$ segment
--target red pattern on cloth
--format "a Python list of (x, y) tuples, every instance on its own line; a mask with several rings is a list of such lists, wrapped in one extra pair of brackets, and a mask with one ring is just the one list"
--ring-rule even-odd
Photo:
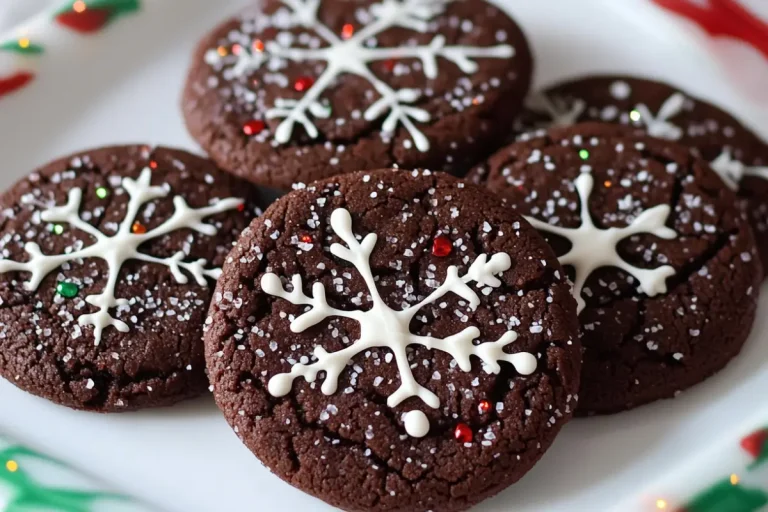
[(735, 0), (707, 0), (706, 5), (702, 5), (691, 0), (651, 0), (658, 6), (691, 20), (713, 37), (730, 37), (744, 42), (758, 50), (768, 59), (768, 24)]

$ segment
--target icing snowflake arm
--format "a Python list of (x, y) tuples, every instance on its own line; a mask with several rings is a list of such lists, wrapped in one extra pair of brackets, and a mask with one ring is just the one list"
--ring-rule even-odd
[(300, 123), (311, 138), (317, 138), (319, 133), (316, 127), (309, 117), (308, 112), (317, 118), (328, 118), (331, 114), (330, 109), (319, 102), (320, 96), (335, 78), (337, 72), (329, 66), (300, 100), (277, 98), (274, 107), (266, 111), (265, 115), (266, 119), (283, 119), (275, 131), (275, 140), (283, 145), (290, 140), (295, 123)]
[(94, 330), (95, 344), (98, 346), (100, 342), (104, 328), (111, 326), (116, 328), (120, 332), (129, 332), (129, 326), (124, 322), (112, 316), (109, 312), (110, 308), (128, 305), (130, 301), (120, 298), (116, 298), (115, 294), (119, 272), (110, 271), (108, 281), (101, 294), (91, 295), (87, 296), (85, 300), (88, 303), (98, 308), (98, 312), (81, 315), (78, 319), (79, 326), (93, 326)]
[(548, 115), (551, 119), (551, 123), (545, 123), (549, 126), (569, 126), (575, 124), (586, 110), (586, 103), (583, 99), (579, 98), (574, 99), (569, 105), (564, 98), (551, 98), (543, 93), (532, 93), (526, 98), (525, 103), (526, 107), (532, 110)]
[(756, 177), (760, 178), (764, 180), (768, 180), (768, 166), (753, 166), (749, 167), (744, 167), (744, 176)]
[(362, 242), (358, 242), (353, 233), (351, 216), (346, 209), (335, 209), (331, 215), (331, 225), (336, 234), (346, 243), (347, 248), (337, 243), (331, 245), (330, 250), (332, 254), (353, 264), (363, 278), (369, 290), (374, 304), (381, 305), (385, 304), (378, 293), (369, 260), (378, 238), (375, 233), (370, 233), (363, 238)]
[(445, 46), (445, 37), (441, 35), (436, 35), (428, 46), (405, 46), (397, 48), (366, 48), (362, 50), (366, 60), (371, 61), (394, 59), (403, 59), (416, 58), (422, 61), (425, 76), (430, 79), (435, 79), (438, 75), (437, 57), (441, 57), (452, 62), (463, 72), (469, 74), (476, 72), (479, 66), (472, 58), (511, 58), (514, 54), (514, 49), (509, 45), (499, 45), (491, 47), (476, 47), (456, 45)]
[[(356, 72), (365, 77), (374, 87), (381, 97), (364, 112), (364, 119), (372, 121), (378, 118), (388, 110), (389, 112), (382, 125), (382, 132), (393, 134), (398, 124), (402, 124), (409, 133), (418, 151), (427, 152), (430, 147), (428, 139), (414, 124), (413, 120), (422, 123), (428, 122), (431, 118), (429, 112), (424, 109), (407, 105), (417, 101), (421, 94), (419, 90), (407, 88), (395, 90), (376, 76), (366, 66)], [(441, 34), (433, 39), (431, 44), (427, 46), (392, 48), (362, 48), (361, 52), (366, 56), (364, 60), (371, 61), (389, 59), (418, 58), (422, 61), (425, 75), (429, 79), (437, 78), (437, 57), (441, 56), (453, 62), (465, 73), (474, 73), (477, 69), (477, 64), (469, 57), (487, 57), (504, 58), (511, 57), (514, 53), (511, 46), (503, 45), (487, 48), (480, 48), (457, 46), (444, 47), (445, 39)]]
[(425, 135), (413, 124), (412, 119), (421, 122), (428, 122), (431, 117), (427, 111), (418, 107), (406, 106), (405, 104), (414, 102), (420, 97), (420, 92), (414, 89), (403, 89), (396, 91), (377, 79), (371, 73), (371, 79), (377, 82), (377, 88), (382, 96), (365, 111), (364, 118), (369, 121), (373, 121), (382, 115), (385, 111), (390, 110), (382, 125), (382, 131), (393, 135), (398, 124), (402, 124), (410, 134), (418, 150), (424, 152), (429, 150), (430, 144)]
[[(476, 327), (468, 327), (462, 331), (445, 338), (411, 335), (409, 345), (420, 345), (432, 350), (437, 350), (447, 353), (455, 359), (460, 369), (465, 372), (471, 371), (471, 355), (480, 359), (488, 373), (497, 374), (501, 371), (500, 361), (512, 364), (517, 372), (523, 375), (531, 375), (538, 365), (535, 356), (527, 352), (511, 354), (504, 352), (505, 347), (518, 339), (517, 333), (510, 331), (503, 334), (497, 341), (485, 342), (475, 345), (474, 341), (480, 336), (480, 330)], [(439, 407), (439, 401), (433, 393), (416, 382), (410, 369), (410, 364), (405, 354), (399, 359), (396, 354), (399, 372), (401, 376), (401, 386), (388, 399), (388, 405), (393, 407), (398, 405), (408, 398), (417, 397), (421, 399), (428, 405), (434, 408)]]
[(264, 292), (284, 299), (295, 305), (306, 305), (312, 308), (298, 316), (291, 322), (290, 327), (293, 332), (300, 333), (315, 325), (327, 317), (333, 316), (360, 319), (360, 311), (346, 311), (333, 308), (327, 303), (325, 289), (321, 282), (315, 283), (312, 288), (312, 296), (304, 295), (301, 276), (297, 274), (293, 275), (291, 280), (292, 288), (290, 292), (284, 289), (279, 277), (273, 273), (266, 273), (261, 280), (261, 285)]
[(643, 269), (632, 265), (622, 260), (616, 263), (616, 266), (633, 276), (639, 283), (638, 289), (642, 292), (649, 296), (667, 293), (666, 279), (674, 275), (677, 271), (671, 266), (664, 266), (654, 269)]
[(730, 148), (725, 148), (717, 158), (709, 163), (712, 168), (721, 178), (731, 190), (738, 191), (743, 177), (757, 177), (768, 181), (768, 166), (746, 166), (740, 161), (733, 158)]
[[(651, 234), (666, 240), (674, 239), (677, 235), (675, 231), (665, 225), (669, 216), (671, 209), (669, 205), (659, 205), (644, 211), (626, 228), (620, 229), (623, 238), (637, 234), (646, 233)], [(667, 293), (666, 279), (676, 273), (675, 269), (671, 266), (667, 265), (654, 269), (643, 269), (632, 265), (621, 258), (617, 258), (615, 265), (636, 278), (639, 282), (639, 290), (650, 296)]]
[(79, 214), (82, 198), (82, 191), (78, 188), (74, 188), (69, 191), (67, 203), (63, 206), (54, 206), (41, 213), (41, 219), (46, 222), (57, 223), (66, 223), (73, 227), (82, 231), (96, 238), (100, 236), (98, 229), (80, 218)]
[(200, 208), (191, 208), (181, 196), (175, 196), (173, 199), (175, 210), (171, 217), (160, 225), (144, 234), (138, 236), (144, 239), (153, 239), (177, 230), (187, 228), (208, 236), (215, 236), (217, 233), (217, 229), (214, 225), (203, 222), (205, 218), (237, 208), (244, 204), (243, 199), (233, 198), (228, 198), (220, 200), (212, 205)]
[(377, 35), (384, 30), (393, 26), (397, 26), (423, 33), (429, 29), (428, 21), (443, 12), (445, 5), (451, 0), (384, 0), (371, 6), (371, 12), (376, 18), (375, 22), (362, 28), (355, 36), (356, 40), (360, 42)]
[[(272, 396), (279, 397), (287, 395), (290, 391), (295, 378), (302, 377), (310, 384), (315, 381), (319, 372), (324, 371), (326, 375), (320, 390), (326, 395), (332, 395), (337, 391), (339, 377), (349, 361), (362, 350), (375, 347), (375, 343), (362, 344), (357, 342), (341, 350), (330, 353), (320, 346), (316, 346), (313, 352), (316, 361), (310, 364), (297, 363), (293, 365), (290, 372), (275, 375), (269, 380), (268, 390)], [(293, 323), (290, 329), (294, 330)]]
[(406, 310), (410, 312), (419, 310), (425, 305), (433, 303), (449, 292), (453, 292), (469, 302), (470, 307), (473, 311), (478, 307), (480, 300), (476, 292), (467, 285), (471, 282), (475, 282), (481, 286), (489, 286), (495, 288), (501, 285), (501, 281), (495, 276), (511, 268), (511, 259), (507, 253), (497, 253), (488, 260), (487, 254), (481, 254), (477, 257), (464, 276), (459, 276), (458, 267), (451, 265), (447, 270), (444, 282), (422, 301)]
[(644, 211), (633, 220), (631, 224), (625, 228), (621, 228), (621, 233), (624, 238), (635, 234), (646, 233), (652, 234), (666, 240), (674, 239), (677, 235), (675, 231), (665, 225), (671, 212), (670, 205), (662, 204)]
[(340, 41), (337, 35), (324, 24), (319, 22), (318, 15), (318, 11), (322, 0), (282, 0), (292, 11), (294, 21), (305, 28), (313, 30), (330, 44), (336, 44)]
[(28, 262), (19, 262), (0, 259), (0, 273), (13, 272), (13, 271), (26, 272), (31, 274), (30, 278), (24, 282), (24, 289), (28, 291), (32, 291), (36, 290), (44, 278), (51, 272), (63, 264), (79, 256), (79, 252), (57, 255), (47, 255), (43, 254), (38, 244), (33, 242), (29, 242), (25, 244), (24, 248), (29, 257)]
[(654, 137), (672, 140), (677, 140), (681, 138), (683, 134), (683, 130), (678, 126), (668, 120), (681, 112), (684, 106), (686, 98), (683, 94), (678, 92), (669, 97), (661, 106), (657, 115), (653, 115), (645, 104), (639, 104), (635, 108), (640, 114), (641, 121), (645, 124), (648, 134)]
[(172, 256), (167, 258), (159, 258), (143, 253), (137, 253), (134, 259), (150, 263), (166, 266), (171, 272), (176, 281), (181, 284), (187, 284), (189, 280), (182, 270), (189, 272), (194, 278), (197, 284), (201, 286), (207, 286), (208, 282), (206, 278), (210, 278), (216, 281), (221, 275), (221, 268), (216, 268), (210, 269), (206, 268), (207, 260), (201, 259), (191, 262), (184, 262), (186, 255), (183, 251), (179, 251)]
[[(312, 288), (312, 296), (305, 295), (301, 276), (297, 273), (291, 277), (292, 291), (288, 291), (284, 289), (279, 277), (273, 273), (268, 273), (262, 276), (261, 283), (262, 289), (268, 294), (282, 298), (296, 305), (306, 305), (312, 308), (292, 321), (290, 327), (293, 332), (299, 333), (315, 325), (324, 319), (331, 316), (338, 316), (354, 319), (359, 321), (364, 313), (359, 311), (346, 311), (333, 308), (327, 303), (325, 289), (322, 283), (316, 282)], [(336, 243), (331, 246), (331, 253), (354, 264), (360, 272), (370, 290), (375, 303), (381, 303), (381, 299), (378, 295), (368, 261), (377, 239), (377, 235), (372, 233), (366, 236), (361, 243), (356, 240), (351, 229), (351, 218), (348, 212), (342, 209), (336, 209), (331, 217), (335, 232), (350, 246), (346, 247)]]
[[(43, 254), (38, 244), (33, 242), (27, 242), (24, 247), (30, 259), (26, 262), (18, 262), (7, 260), (0, 260), (0, 273), (15, 271), (29, 272), (31, 276), (29, 280), (24, 283), (24, 287), (29, 291), (35, 290), (48, 274), (63, 264), (74, 259), (89, 257), (90, 253), (89, 247), (68, 253), (56, 255), (47, 255)], [(41, 218), (44, 222), (59, 223), (65, 223), (88, 234), (97, 239), (101, 236), (100, 232), (93, 226), (80, 218), (79, 213), (82, 197), (82, 191), (78, 187), (69, 191), (67, 203), (63, 206), (54, 206), (41, 213)]]
[(569, 237), (573, 229), (555, 225), (545, 222), (533, 217), (529, 216), (524, 216), (525, 220), (532, 226), (538, 230), (547, 232), (563, 237)]

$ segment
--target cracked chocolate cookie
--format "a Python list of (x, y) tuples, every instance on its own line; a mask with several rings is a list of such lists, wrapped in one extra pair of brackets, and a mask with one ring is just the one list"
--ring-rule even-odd
[(746, 215), (736, 206), (735, 196), (705, 161), (692, 155), (690, 150), (673, 142), (637, 135), (634, 128), (602, 123), (585, 123), (533, 135), (494, 154), (486, 164), (485, 186), (507, 198), (509, 206), (543, 232), (572, 276), (582, 327), (582, 341), (585, 351), (578, 413), (584, 414), (617, 412), (674, 395), (714, 374), (739, 352), (750, 331), (755, 314), (762, 269)]
[(274, 473), (293, 485), (339, 508), (357, 511), (416, 510), (459, 511), (491, 496), (521, 478), (542, 456), (576, 406), (580, 361), (576, 306), (557, 258), (535, 229), (488, 192), (444, 174), (390, 169), (344, 175), (318, 182), (280, 198), (244, 232), (224, 267), (206, 325), (206, 357), (217, 403), (241, 439)]
[(472, 155), (485, 154), (497, 147), (509, 132), (514, 114), (519, 111), (531, 81), (532, 59), (525, 37), (514, 21), (491, 3), (402, 0), (369, 1), (327, 0), (265, 0), (261, 9), (254, 8), (223, 23), (198, 43), (183, 96), (183, 112), (190, 133), (221, 167), (260, 185), (286, 191), (296, 184), (359, 170), (387, 166), (436, 168), (462, 173), (477, 162)]
[(768, 267), (768, 144), (735, 117), (718, 107), (667, 84), (640, 78), (620, 76), (593, 76), (560, 83), (531, 96), (526, 100), (527, 107), (516, 122), (516, 132), (521, 133), (542, 127), (571, 125), (576, 122), (589, 121), (611, 122), (635, 127), (651, 136), (674, 141), (694, 149), (697, 155), (708, 161), (729, 188), (737, 192), (741, 205), (749, 215), (764, 267)]
[(0, 196), (0, 375), (24, 390), (72, 408), (109, 412), (164, 405), (202, 393), (206, 388), (202, 331), (215, 280), (235, 239), (258, 213), (259, 198), (255, 187), (217, 169), (210, 161), (178, 150), (140, 146), (117, 146), (81, 152), (45, 165)]

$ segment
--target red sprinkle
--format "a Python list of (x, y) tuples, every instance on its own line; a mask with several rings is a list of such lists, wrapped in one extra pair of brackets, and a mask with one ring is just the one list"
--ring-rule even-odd
[(311, 236), (309, 235), (303, 235), (300, 237), (300, 241), (303, 243), (308, 243), (306, 244), (313, 243), (313, 240)]
[(491, 408), (491, 403), (487, 400), (481, 400), (478, 405), (478, 409), (481, 414), (485, 414), (489, 412)]
[(306, 91), (311, 88), (315, 81), (312, 77), (304, 76), (297, 79), (294, 83), (294, 89), (298, 92), (302, 92)]
[(445, 257), (449, 255), (452, 251), (452, 243), (447, 237), (443, 235), (439, 235), (434, 239), (432, 247), (432, 254), (437, 257)]
[(245, 203), (242, 203), (237, 206), (237, 210), (240, 212), (244, 212), (246, 207), (245, 208)]
[(471, 443), (473, 440), (473, 433), (470, 427), (464, 423), (460, 423), (455, 426), (454, 432), (454, 438), (458, 441), (462, 443)]
[(157, 169), (158, 165), (159, 164), (155, 161), (153, 160), (149, 162), (149, 167), (153, 170)]
[(387, 59), (383, 64), (386, 71), (391, 72), (393, 71), (396, 64), (396, 60), (394, 59)]
[(348, 39), (352, 37), (354, 33), (354, 26), (351, 24), (346, 24), (342, 27), (342, 31), (341, 34), (343, 39)]
[(265, 123), (263, 121), (254, 119), (249, 121), (244, 124), (242, 129), (244, 134), (248, 136), (256, 135), (263, 131), (265, 127)]

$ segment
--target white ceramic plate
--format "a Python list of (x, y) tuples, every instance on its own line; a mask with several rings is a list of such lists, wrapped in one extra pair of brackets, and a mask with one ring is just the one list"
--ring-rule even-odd
[[(5, 188), (42, 163), (72, 151), (105, 144), (141, 142), (196, 148), (184, 128), (178, 100), (194, 43), (207, 30), (246, 1), (148, 0), (140, 13), (120, 20), (109, 30), (91, 37), (66, 40), (50, 48), (41, 62), (38, 79), (25, 89), (0, 100), (0, 188)], [(170, 512), (248, 510), (331, 510), (325, 505), (292, 488), (268, 472), (235, 437), (209, 396), (169, 409), (107, 416), (74, 412), (25, 394), (3, 380), (0, 384), (0, 430), (97, 476), (115, 487)], [(517, 485), (476, 508), (480, 511), (606, 511), (637, 493), (639, 487), (688, 459), (768, 401), (768, 288), (757, 323), (741, 356), (715, 377), (678, 397), (617, 416), (572, 421), (539, 465)], [(644, 0), (538, 0), (505, 0), (502, 4), (512, 12), (528, 34), (536, 55), (537, 84), (588, 72), (624, 72), (656, 76), (727, 107), (768, 136), (768, 84), (768, 64), (754, 52), (734, 43), (712, 43), (701, 33), (667, 15)], [(749, 73), (734, 73), (734, 61), (751, 62)]]

